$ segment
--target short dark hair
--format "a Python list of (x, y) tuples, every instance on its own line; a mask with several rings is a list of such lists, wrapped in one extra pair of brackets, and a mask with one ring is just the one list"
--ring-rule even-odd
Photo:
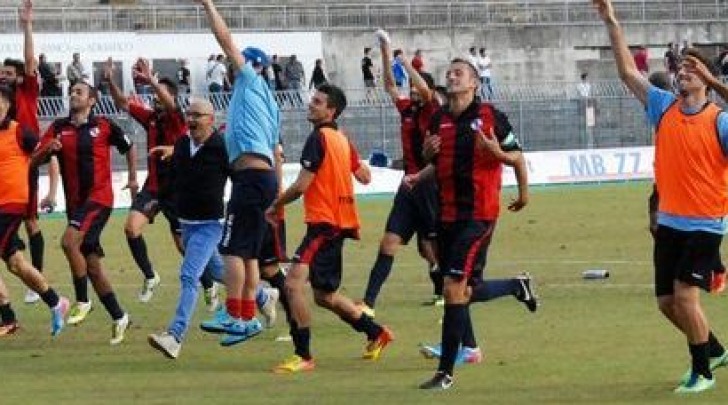
[(450, 64), (458, 63), (462, 63), (465, 64), (470, 67), (475, 77), (478, 78), (479, 76), (479, 72), (476, 66), (474, 65), (469, 61), (463, 58), (458, 57), (451, 60)]
[(474, 47), (470, 47), (469, 50), (470, 53), (475, 53), (476, 51), (476, 47), (472, 46)]
[(587, 78), (588, 77), (588, 73), (585, 72), (581, 74), (580, 77), (583, 80)]
[(717, 75), (717, 70), (715, 65), (700, 49), (693, 47), (689, 47), (684, 50), (684, 56), (691, 56), (699, 60), (713, 75)]
[(170, 79), (166, 77), (161, 77), (163, 78), (159, 79), (159, 83), (165, 85), (168, 89), (171, 94), (175, 99), (178, 95), (178, 87), (176, 83)]
[(318, 87), (316, 90), (327, 95), (327, 106), (330, 108), (335, 108), (335, 112), (334, 119), (337, 119), (340, 115), (345, 109), (347, 105), (347, 100), (343, 90), (336, 86), (331, 84), (325, 83)]
[(427, 85), (427, 86), (430, 90), (434, 90), (436, 87), (434, 78), (430, 73), (426, 72), (421, 72), (420, 75)]
[(661, 71), (657, 71), (649, 75), (648, 80), (652, 85), (663, 90), (668, 91), (672, 91), (672, 87), (670, 77), (667, 72)]
[(395, 58), (401, 55), (404, 52), (400, 49), (396, 49), (395, 51), (394, 49), (393, 55)]
[(5, 66), (13, 67), (16, 71), (16, 75), (25, 75), (25, 63), (22, 61), (17, 59), (7, 58), (6, 58), (3, 63), (4, 67)]
[(370, 52), (371, 50), (371, 48), (369, 47), (365, 47), (364, 49), (364, 53), (366, 54)]
[(485, 47), (481, 47), (479, 50), (480, 53), (484, 53), (486, 50), (486, 48)]

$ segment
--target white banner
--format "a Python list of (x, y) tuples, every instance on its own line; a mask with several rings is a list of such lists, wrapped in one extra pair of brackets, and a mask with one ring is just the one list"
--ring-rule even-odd
[[(603, 182), (648, 179), (653, 178), (654, 147), (638, 147), (634, 148), (625, 148), (536, 152), (525, 153), (528, 168), (529, 184), (534, 185), (561, 184), (571, 184), (587, 182)], [(355, 191), (357, 195), (390, 193), (394, 193), (399, 186), (403, 175), (402, 171), (375, 167), (372, 170), (372, 182), (367, 186), (356, 183)], [(128, 190), (123, 190), (127, 180), (126, 172), (115, 172), (112, 179), (115, 198), (114, 208), (127, 208), (132, 204)], [(300, 164), (284, 164), (283, 182), (287, 187), (294, 182), (300, 169)], [(503, 181), (504, 186), (512, 186), (516, 184), (513, 168), (505, 167)], [(46, 195), (48, 188), (48, 177), (42, 175), (39, 183), (40, 199)], [(65, 207), (62, 188), (60, 184), (56, 211), (63, 211)], [(142, 185), (147, 174), (145, 170), (138, 173), (139, 184)], [(226, 190), (226, 199), (229, 195), (230, 188), (228, 183)]]

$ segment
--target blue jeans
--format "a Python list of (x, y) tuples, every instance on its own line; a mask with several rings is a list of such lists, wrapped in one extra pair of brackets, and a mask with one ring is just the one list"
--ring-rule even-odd
[(214, 280), (223, 280), (223, 262), (217, 250), (217, 246), (222, 236), (223, 225), (219, 222), (214, 220), (208, 222), (191, 224), (182, 222), (181, 226), (183, 247), (185, 252), (180, 272), (181, 290), (174, 320), (170, 324), (168, 330), (180, 343), (183, 339), (188, 329), (190, 320), (196, 305), (198, 293), (197, 288), (199, 279), (209, 262)]

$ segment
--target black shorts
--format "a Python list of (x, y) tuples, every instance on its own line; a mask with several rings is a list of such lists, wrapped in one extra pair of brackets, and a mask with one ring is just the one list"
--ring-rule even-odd
[(286, 253), (286, 229), (285, 220), (279, 220), (275, 226), (268, 223), (259, 258), (258, 258), (261, 266), (272, 265), (282, 262), (287, 262), (288, 260)]
[(222, 255), (236, 256), (245, 259), (259, 258), (268, 225), (264, 215), (265, 211), (273, 202), (278, 192), (278, 186), (275, 171), (271, 170), (249, 169), (235, 172), (231, 175), (232, 185), (231, 197), (227, 207), (222, 239), (219, 246), (219, 250)]
[(39, 200), (38, 196), (39, 188), (39, 170), (36, 166), (35, 168), (31, 167), (29, 171), (29, 189), (27, 210), (25, 214), (25, 219), (38, 219), (38, 208)]
[(712, 273), (719, 264), (719, 254), (722, 235), (703, 231), (681, 231), (667, 226), (659, 225), (655, 235), (654, 253), (655, 285), (655, 293), (657, 297), (674, 294), (674, 281), (678, 280), (687, 284), (709, 291)]
[(355, 236), (355, 231), (342, 230), (327, 224), (309, 224), (305, 235), (293, 258), (293, 262), (309, 265), (309, 280), (313, 289), (328, 292), (336, 292), (340, 286), (343, 266), (342, 255), (344, 240)]
[(25, 245), (18, 235), (19, 227), (23, 220), (23, 215), (17, 214), (0, 214), (0, 253), (3, 260), (7, 262), (11, 256), (12, 256), (17, 252), (25, 249)]
[(403, 244), (407, 244), (416, 231), (419, 238), (426, 240), (434, 240), (437, 235), (438, 197), (437, 185), (434, 180), (421, 183), (411, 190), (405, 185), (400, 186), (395, 196), (392, 208), (386, 223), (385, 232), (397, 234), (402, 239)]
[(84, 256), (95, 254), (100, 257), (104, 257), (104, 252), (100, 242), (102, 232), (109, 219), (112, 210), (111, 208), (92, 201), (86, 201), (81, 207), (72, 209), (67, 211), (68, 225), (84, 233), (84, 237), (81, 247), (81, 251)]
[(455, 221), (457, 222), (440, 223), (437, 236), (438, 258), (439, 268), (443, 275), (459, 280), (466, 278), (470, 284), (483, 278), (483, 271), (487, 258), (487, 253), (495, 225), (495, 221)]
[(181, 234), (181, 228), (178, 217), (172, 200), (163, 198), (158, 198), (158, 194), (143, 188), (137, 195), (131, 206), (131, 210), (142, 213), (148, 220), (150, 224), (153, 224), (155, 218), (160, 211), (168, 221), (169, 227), (171, 233)]

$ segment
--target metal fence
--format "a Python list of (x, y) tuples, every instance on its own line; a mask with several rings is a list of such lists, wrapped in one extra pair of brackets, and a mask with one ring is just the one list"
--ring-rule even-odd
[[(580, 97), (576, 91), (577, 83), (569, 82), (542, 83), (537, 85), (501, 84), (495, 88), (493, 102), (496, 106), (507, 114), (525, 149), (531, 151), (649, 145), (652, 141), (651, 131), (646, 122), (642, 107), (619, 81), (591, 82), (591, 97), (588, 101), (595, 109), (594, 127), (587, 127), (586, 112), (587, 99)], [(386, 93), (380, 89), (347, 89), (349, 105), (339, 122), (353, 138), (363, 156), (369, 156), (375, 152), (382, 152), (392, 159), (398, 159), (402, 154), (399, 133), (399, 116)], [(282, 111), (282, 134), (286, 148), (286, 155), (294, 161), (299, 157), (305, 140), (311, 129), (306, 119), (306, 106), (310, 93), (306, 91), (297, 92), (287, 91), (275, 94)], [(110, 116), (120, 123), (136, 142), (140, 150), (146, 150), (146, 135), (143, 129), (124, 113), (116, 108), (110, 98), (102, 97), (96, 108), (97, 114)], [(56, 117), (66, 115), (67, 99), (40, 99), (39, 112), (42, 121), (47, 124)], [(225, 109), (229, 100), (229, 94), (198, 95), (209, 98), (215, 104), (219, 124), (225, 121)], [(123, 160), (117, 156), (114, 167), (123, 168)], [(189, 102), (188, 97), (181, 97), (180, 103), (184, 108)], [(145, 167), (144, 153), (140, 153), (140, 167)]]
[[(218, 9), (233, 30), (254, 31), (296, 31), (369, 30), (377, 27), (398, 28), (459, 28), (513, 25), (546, 25), (593, 24), (598, 22), (598, 16), (589, 1), (548, 1), (532, 0), (504, 2), (427, 2), (356, 4), (264, 5), (219, 5)], [(139, 6), (54, 7), (36, 8), (34, 30), (42, 32), (137, 31), (196, 31), (208, 29), (204, 9), (194, 5), (181, 5), (173, 6), (157, 5)], [(619, 17), (626, 22), (724, 21), (728, 16), (728, 2), (724, 0), (638, 0), (615, 2)], [(19, 32), (18, 9), (6, 7), (0, 9), (0, 32)]]

